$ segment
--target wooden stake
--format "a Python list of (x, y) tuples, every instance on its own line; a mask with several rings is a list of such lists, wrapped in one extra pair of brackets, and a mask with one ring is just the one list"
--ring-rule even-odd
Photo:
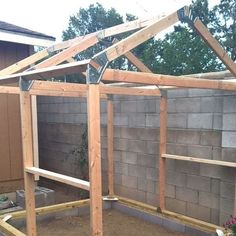
[(91, 235), (95, 236), (99, 236), (103, 235), (102, 224), (102, 197), (101, 174), (101, 152), (100, 129), (100, 96), (99, 85), (92, 84), (88, 86), (88, 98), (87, 102), (88, 114), (88, 133), (89, 155), (89, 166), (90, 188), (90, 201), (91, 203), (90, 210), (91, 224), (90, 222)]
[(167, 98), (166, 91), (162, 91), (162, 96), (160, 102), (160, 144), (159, 149), (160, 147), (159, 166), (159, 192), (160, 198), (159, 202), (159, 206), (163, 211), (165, 208), (165, 192), (166, 172), (166, 159), (161, 156), (166, 153), (167, 130)]
[[(32, 123), (31, 100), (29, 93), (30, 92), (20, 92), (21, 117), (22, 140), (23, 150), (23, 158), (24, 168), (29, 167), (33, 167), (33, 144)], [(34, 195), (35, 189), (34, 176), (31, 174), (24, 172), (25, 195), (26, 214), (27, 230), (27, 235), (30, 236), (35, 236), (36, 234), (36, 224), (35, 203), (35, 199)]]
[(113, 147), (113, 103), (112, 96), (108, 96), (107, 105), (107, 129), (108, 147), (108, 188), (109, 196), (111, 196), (111, 198), (114, 194), (114, 172)]

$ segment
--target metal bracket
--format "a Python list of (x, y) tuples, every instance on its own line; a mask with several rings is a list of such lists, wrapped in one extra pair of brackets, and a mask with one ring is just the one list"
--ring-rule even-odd
[(109, 62), (108, 58), (107, 57), (106, 53), (103, 53), (99, 55), (95, 58), (92, 58), (92, 60), (100, 67), (96, 68), (90, 64), (88, 64), (87, 71), (87, 83), (90, 84), (97, 84), (99, 83), (104, 72)]
[(32, 80), (28, 80), (22, 77), (20, 77), (19, 84), (20, 90), (23, 91), (29, 91), (32, 86), (34, 81)]
[(177, 14), (180, 21), (184, 23), (188, 23), (189, 25), (189, 26), (193, 27), (194, 25), (194, 20), (190, 10), (189, 11), (189, 7), (186, 6), (182, 8), (177, 11)]
[(167, 90), (163, 89), (160, 89), (161, 97), (167, 98)]

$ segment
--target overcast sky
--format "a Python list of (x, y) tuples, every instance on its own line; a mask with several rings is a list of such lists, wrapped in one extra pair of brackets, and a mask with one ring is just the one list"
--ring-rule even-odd
[[(57, 41), (61, 41), (62, 31), (67, 28), (70, 16), (78, 12), (81, 7), (88, 7), (90, 4), (98, 2), (102, 4), (106, 9), (113, 7), (121, 14), (130, 13), (141, 18), (157, 15), (170, 13), (185, 5), (190, 5), (191, 0), (130, 0), (101, 0), (97, 1), (89, 0), (2, 0), (0, 10), (0, 20), (15, 24), (24, 27), (56, 37)], [(218, 0), (208, 0), (212, 3), (218, 2)]]

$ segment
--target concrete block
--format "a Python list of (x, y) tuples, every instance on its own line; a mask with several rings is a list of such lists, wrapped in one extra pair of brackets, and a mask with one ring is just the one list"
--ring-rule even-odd
[(223, 98), (221, 97), (202, 97), (201, 100), (201, 112), (222, 112), (223, 104)]
[(236, 148), (236, 132), (228, 131), (223, 131), (222, 134), (222, 147), (235, 148)]
[(114, 138), (114, 148), (117, 152), (117, 150), (120, 151), (124, 151), (128, 150), (128, 143), (127, 139)]
[(128, 116), (128, 126), (131, 127), (145, 127), (146, 121), (146, 119), (145, 114), (134, 113), (130, 113)]
[[(200, 135), (201, 135), (200, 131), (186, 130), (177, 130), (170, 132), (171, 136), (173, 135), (174, 137), (172, 138), (176, 140), (174, 141), (179, 144), (191, 144), (198, 145), (200, 142)], [(169, 134), (168, 137), (169, 139)]]
[(138, 178), (138, 190), (145, 191), (147, 191), (147, 180), (144, 178)]
[(223, 114), (223, 130), (226, 131), (236, 131), (236, 114)]
[(187, 126), (187, 114), (183, 113), (179, 114), (179, 113), (175, 114), (169, 114), (168, 117), (168, 127), (171, 128), (186, 128)]
[(115, 101), (117, 100), (113, 101), (113, 105), (114, 113), (116, 114), (117, 113), (121, 113), (121, 102), (119, 101)]
[(235, 186), (234, 183), (230, 183), (221, 181), (220, 188), (220, 196), (223, 198), (230, 199), (234, 199), (234, 194), (235, 194), (234, 190)]
[(150, 193), (156, 194), (158, 191), (158, 182), (153, 180), (146, 180), (147, 186), (146, 187), (146, 191)]
[(128, 164), (124, 163), (116, 162), (114, 162), (114, 170), (115, 168), (114, 172), (117, 174), (126, 175), (127, 177), (128, 173)]
[(183, 97), (187, 97), (188, 93), (188, 90), (186, 89), (177, 89), (175, 90), (168, 90), (168, 98), (172, 98)]
[(218, 147), (213, 147), (212, 154), (212, 159), (215, 160), (221, 160), (222, 158), (222, 148)]
[(221, 138), (222, 140), (221, 132), (217, 131), (203, 131), (201, 132), (200, 143), (201, 145), (212, 146), (222, 147), (221, 146)]
[(223, 113), (234, 113), (236, 110), (236, 97), (235, 95), (233, 96), (225, 96), (223, 99)]
[(211, 222), (210, 220), (211, 223), (216, 225), (220, 225), (219, 221), (220, 211), (220, 210), (215, 209), (211, 209)]
[(227, 212), (229, 217), (231, 215), (232, 215), (234, 207), (234, 200), (232, 199), (223, 198), (221, 197), (219, 201), (220, 201), (220, 208), (221, 212), (224, 211), (222, 212)]
[(158, 206), (159, 200), (159, 195), (148, 192), (146, 194), (146, 200), (147, 204), (153, 205), (154, 206)]
[(187, 187), (194, 190), (198, 190), (210, 192), (211, 188), (211, 183), (210, 178), (201, 176), (189, 175), (188, 174), (187, 181)]
[(114, 118), (114, 125), (117, 126), (128, 126), (128, 115), (124, 113), (117, 113)]
[(128, 151), (139, 153), (145, 153), (146, 151), (147, 146), (146, 145), (146, 141), (138, 140), (128, 140)]
[(122, 152), (122, 161), (123, 163), (132, 164), (137, 164), (137, 153), (133, 152)]
[(197, 157), (197, 158), (212, 159), (212, 147), (210, 146), (205, 146), (195, 145), (191, 145), (190, 147), (190, 144), (187, 148), (188, 152), (188, 156)]
[(157, 142), (148, 141), (146, 144), (146, 149), (144, 151), (148, 154), (153, 154), (158, 155), (159, 153), (159, 143)]
[(144, 154), (140, 153), (139, 155), (138, 153), (137, 160), (137, 164), (140, 166), (149, 167), (153, 167), (157, 166), (157, 161), (158, 163), (157, 157), (153, 155)]
[(200, 173), (200, 165), (201, 164), (197, 163), (182, 161), (176, 161), (174, 168), (179, 171), (177, 172), (184, 173), (194, 175), (199, 175)]
[(219, 195), (214, 194), (212, 193), (201, 191), (199, 193), (199, 203), (202, 207), (203, 206), (215, 209), (219, 209), (220, 204)]
[(187, 113), (192, 112), (200, 112), (200, 98), (180, 98), (176, 100), (176, 112), (183, 112)]
[(170, 99), (169, 97), (168, 102), (168, 114), (172, 113), (176, 113), (176, 99)]
[(186, 185), (186, 174), (174, 172), (172, 171), (167, 171), (167, 181), (165, 181), (169, 184), (174, 185), (181, 187), (187, 186)]
[(176, 187), (176, 199), (188, 202), (194, 203), (198, 203), (198, 191), (186, 188), (180, 187)]
[(178, 155), (182, 155), (187, 156), (187, 146), (185, 145), (178, 144), (174, 144), (170, 143), (172, 144), (167, 144), (167, 153), (169, 154)]
[(156, 100), (154, 99), (147, 99), (143, 100), (138, 100), (137, 103), (137, 112), (150, 113), (155, 113), (157, 112), (156, 105)]
[(146, 168), (146, 179), (149, 180), (157, 181), (158, 176), (158, 172), (156, 168)]
[(122, 158), (122, 152), (120, 151), (114, 151), (113, 154), (114, 161), (121, 162)]
[(200, 175), (203, 176), (209, 177), (217, 179), (221, 179), (223, 174), (223, 168), (226, 168), (224, 167), (218, 166), (214, 166), (203, 164), (201, 164), (200, 167)]
[(122, 185), (126, 187), (137, 189), (138, 185), (138, 178), (133, 176), (128, 176), (122, 175)]
[(188, 216), (198, 219), (208, 222), (210, 221), (211, 217), (211, 209), (208, 207), (201, 206), (196, 204), (191, 203), (187, 203), (187, 216)]
[(212, 178), (211, 181), (211, 193), (218, 195), (220, 194), (220, 181), (221, 180)]
[(172, 198), (176, 198), (176, 186), (172, 185), (166, 184), (166, 196)]
[(203, 114), (197, 113), (189, 113), (188, 116), (188, 128), (203, 129), (212, 129), (213, 127), (213, 114), (209, 113), (201, 113)]
[(153, 127), (151, 128), (156, 127), (160, 127), (160, 118), (158, 114), (146, 114), (146, 127)]
[(135, 101), (122, 101), (121, 104), (121, 112), (128, 113), (136, 112), (137, 110), (137, 102)]
[(130, 164), (128, 166), (128, 174), (129, 176), (133, 176), (141, 178), (145, 178), (146, 176), (146, 167), (136, 165)]
[(188, 96), (191, 97), (201, 97), (210, 96), (214, 95), (214, 90), (206, 89), (188, 89)]
[(181, 214), (186, 215), (186, 203), (187, 202), (183, 201), (177, 199), (166, 197), (166, 204), (167, 210), (168, 210)]
[(222, 148), (222, 160), (225, 161), (235, 162), (236, 158), (236, 149), (232, 148)]
[(213, 130), (222, 130), (222, 124), (223, 122), (222, 113), (214, 113), (213, 116)]

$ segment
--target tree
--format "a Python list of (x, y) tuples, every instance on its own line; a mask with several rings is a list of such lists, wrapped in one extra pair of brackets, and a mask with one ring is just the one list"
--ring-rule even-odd
[(234, 0), (221, 0), (219, 5), (216, 5), (213, 9), (211, 13), (211, 22), (212, 26), (215, 30), (215, 34), (221, 42), (225, 48), (227, 52), (229, 52), (232, 59), (232, 60), (236, 61), (236, 1)]

